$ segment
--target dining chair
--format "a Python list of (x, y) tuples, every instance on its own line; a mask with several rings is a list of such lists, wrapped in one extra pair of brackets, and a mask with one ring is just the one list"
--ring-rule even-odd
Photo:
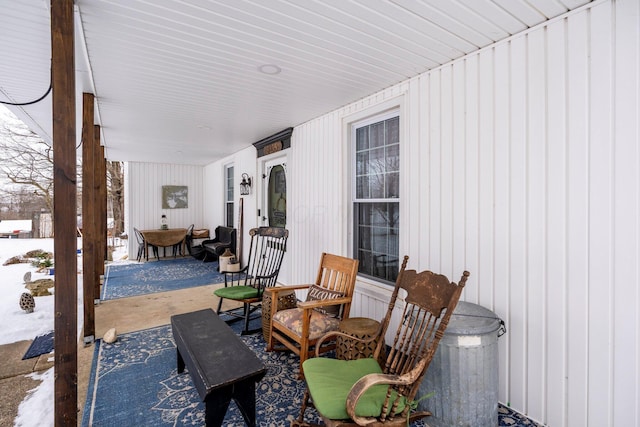
[(148, 250), (151, 249), (153, 252), (156, 258), (159, 258), (159, 254), (158, 247), (147, 243), (146, 245), (147, 251), (145, 251), (145, 240), (144, 236), (140, 231), (140, 230), (134, 227), (134, 232), (138, 244), (137, 261), (141, 260), (143, 256), (147, 259), (145, 260), (148, 261)]

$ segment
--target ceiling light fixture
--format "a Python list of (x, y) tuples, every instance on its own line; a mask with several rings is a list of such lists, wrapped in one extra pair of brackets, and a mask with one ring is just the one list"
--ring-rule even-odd
[(273, 64), (264, 64), (266, 65), (262, 65), (258, 68), (260, 72), (265, 73), (263, 74), (275, 75), (280, 73), (282, 69), (278, 66)]

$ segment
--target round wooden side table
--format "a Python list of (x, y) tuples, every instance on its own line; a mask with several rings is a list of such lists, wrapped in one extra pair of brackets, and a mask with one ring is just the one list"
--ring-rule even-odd
[[(363, 358), (372, 357), (379, 340), (375, 340), (367, 344), (353, 341), (339, 335), (336, 340), (336, 358), (342, 360), (353, 360)], [(373, 319), (358, 317), (341, 320), (338, 330), (358, 338), (364, 339), (374, 337), (381, 323)], [(381, 352), (379, 360), (384, 358), (383, 352)]]
[[(262, 302), (262, 328), (264, 340), (268, 343), (270, 339), (271, 309), (272, 301), (271, 292), (264, 292)], [(279, 294), (278, 303), (276, 311), (297, 307), (297, 300), (295, 291), (290, 291)]]

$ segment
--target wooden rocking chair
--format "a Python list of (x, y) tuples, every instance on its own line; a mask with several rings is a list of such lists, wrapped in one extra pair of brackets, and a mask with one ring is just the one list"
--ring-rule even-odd
[[(341, 360), (319, 357), (306, 360), (303, 365), (307, 385), (299, 418), (292, 422), (291, 426), (309, 426), (304, 420), (306, 406), (314, 405), (326, 426), (406, 426), (411, 422), (430, 415), (428, 411), (416, 412), (416, 396), (425, 373), (433, 357), (459, 299), (469, 274), (465, 270), (458, 284), (450, 282), (445, 276), (426, 271), (405, 270), (408, 258), (405, 256), (386, 314), (376, 336), (364, 340), (336, 331), (326, 334), (318, 343), (319, 348), (323, 340), (338, 336), (342, 336), (356, 342), (372, 342), (380, 337), (373, 357), (355, 360)], [(392, 319), (399, 324), (392, 344), (388, 350), (384, 367), (378, 364), (379, 355), (385, 351), (384, 337)], [(399, 318), (393, 314), (400, 289), (406, 296), (400, 295), (404, 300), (404, 307)]]
[[(227, 323), (239, 320), (244, 320), (243, 335), (258, 332), (261, 328), (249, 330), (249, 324), (251, 320), (261, 317), (257, 315), (251, 316), (253, 312), (260, 308), (264, 291), (276, 284), (283, 258), (286, 251), (286, 242), (288, 238), (288, 229), (273, 227), (258, 227), (250, 230), (251, 240), (247, 265), (239, 271), (221, 271), (225, 276), (225, 287), (215, 290), (213, 294), (220, 298), (218, 304), (217, 313), (231, 316)], [(222, 303), (225, 298), (243, 303), (241, 307), (226, 310), (222, 310)]]

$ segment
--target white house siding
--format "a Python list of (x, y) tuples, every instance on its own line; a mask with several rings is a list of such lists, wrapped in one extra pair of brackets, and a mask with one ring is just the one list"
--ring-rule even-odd
[[(187, 227), (193, 223), (197, 229), (204, 226), (203, 206), (204, 168), (200, 166), (169, 164), (160, 164), (136, 162), (126, 162), (126, 189), (125, 210), (127, 214), (125, 227), (129, 236), (129, 257), (135, 259), (137, 251), (137, 245), (133, 231), (134, 227), (141, 229), (152, 229), (161, 227), (161, 215), (166, 214), (169, 227), (174, 228)], [(161, 191), (163, 185), (183, 185), (188, 187), (188, 209), (162, 209), (162, 195)]]
[[(314, 276), (321, 251), (350, 255), (349, 151), (345, 124), (353, 118), (396, 103), (402, 107), (402, 223), (401, 254), (410, 254), (410, 268), (436, 270), (457, 281), (465, 268), (472, 273), (463, 299), (488, 307), (506, 321), (509, 332), (500, 339), (500, 401), (549, 426), (639, 426), (640, 316), (640, 237), (639, 60), (640, 56), (639, 7), (638, 0), (601, 1), (333, 112), (295, 128), (289, 158), (289, 197), (291, 282), (307, 282)], [(384, 310), (383, 288), (359, 280), (352, 315), (381, 316)]]

